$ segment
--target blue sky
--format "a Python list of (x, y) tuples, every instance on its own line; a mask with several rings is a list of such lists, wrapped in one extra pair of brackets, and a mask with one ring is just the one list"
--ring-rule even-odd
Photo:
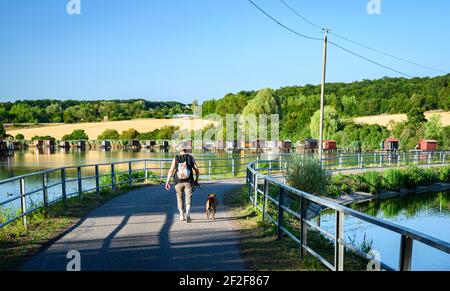
[[(111, 99), (144, 98), (148, 100), (172, 100), (187, 102), (221, 97), (227, 93), (268, 87), (277, 88), (290, 85), (320, 84), (322, 43), (299, 38), (271, 22), (246, 0), (81, 0), (82, 8), (81, 15), (67, 15), (66, 9), (67, 0), (0, 0), (0, 100), (55, 98), (60, 99)], [(450, 0), (421, 1), (417, 0), (381, 0), (382, 15), (369, 15), (366, 10), (367, 0), (326, 0), (316, 1), (284, 0), (314, 22), (329, 27), (335, 32), (368, 45), (416, 62), (450, 71), (450, 37), (448, 37)], [(350, 81), (398, 75), (330, 47), (327, 81)], [(320, 31), (299, 19), (277, 0), (254, 0), (262, 7), (285, 24), (302, 33), (321, 38)], [(434, 76), (438, 73), (397, 61), (331, 37), (334, 41), (371, 58), (414, 76)]]

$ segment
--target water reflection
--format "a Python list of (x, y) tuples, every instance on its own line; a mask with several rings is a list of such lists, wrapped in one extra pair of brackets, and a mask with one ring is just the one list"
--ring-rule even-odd
[[(448, 242), (450, 239), (450, 192), (442, 192), (440, 193), (424, 193), (412, 194), (402, 197), (386, 200), (377, 200), (353, 206), (355, 209), (402, 226), (412, 229)], [(345, 231), (346, 241), (350, 242), (354, 240), (357, 245), (362, 245), (365, 237), (367, 242), (373, 242), (373, 249), (379, 251), (382, 257), (382, 261), (386, 263), (390, 266), (396, 268), (398, 263), (399, 256), (400, 235), (352, 217), (346, 217), (345, 224)], [(415, 241), (413, 247), (413, 255), (412, 266), (413, 270), (450, 270), (450, 255)], [(333, 232), (335, 215), (325, 212), (321, 217), (321, 227)]]

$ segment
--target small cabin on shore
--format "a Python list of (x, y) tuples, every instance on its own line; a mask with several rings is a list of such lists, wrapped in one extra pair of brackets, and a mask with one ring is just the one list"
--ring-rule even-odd
[(71, 146), (69, 141), (62, 141), (59, 143), (59, 147), (62, 148), (69, 149)]
[(337, 142), (334, 140), (327, 140), (323, 141), (323, 150), (328, 151), (336, 150), (337, 148)]
[(420, 140), (419, 144), (418, 145), (417, 149), (423, 151), (436, 151), (437, 149), (437, 141), (435, 140)]
[(305, 139), (304, 141), (299, 143), (297, 146), (297, 152), (314, 152), (318, 147), (318, 142), (316, 139), (312, 139), (308, 138), (310, 139)]
[(104, 149), (110, 149), (112, 148), (111, 141), (107, 140), (103, 140), (101, 143), (101, 148)]
[(234, 150), (238, 148), (238, 143), (235, 139), (234, 141), (227, 141), (226, 144), (226, 149), (229, 150)]
[(392, 138), (387, 138), (382, 144), (382, 150), (387, 151), (396, 151), (400, 149), (400, 142), (398, 139)]
[(148, 140), (144, 141), (144, 147), (147, 149), (154, 149), (156, 147), (157, 143), (155, 140)]
[(226, 146), (226, 142), (223, 140), (218, 140), (214, 142), (214, 149), (217, 150), (224, 150)]
[(84, 140), (80, 140), (79, 142), (78, 140), (76, 144), (78, 149), (85, 150), (86, 148), (86, 141)]
[(49, 148), (54, 148), (55, 146), (55, 140), (47, 140), (43, 141), (43, 143), (44, 147)]
[(139, 149), (141, 148), (141, 144), (139, 140), (132, 140), (130, 144), (130, 147), (133, 149)]
[(285, 153), (289, 153), (291, 151), (292, 147), (292, 141), (290, 140), (283, 140), (281, 143), (281, 151)]

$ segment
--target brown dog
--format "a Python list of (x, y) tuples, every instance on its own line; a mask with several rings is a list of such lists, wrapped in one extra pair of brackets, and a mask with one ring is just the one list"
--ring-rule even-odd
[(208, 195), (208, 199), (206, 202), (206, 216), (209, 221), (210, 217), (212, 220), (215, 220), (215, 216), (218, 203), (217, 196), (218, 195), (213, 193)]

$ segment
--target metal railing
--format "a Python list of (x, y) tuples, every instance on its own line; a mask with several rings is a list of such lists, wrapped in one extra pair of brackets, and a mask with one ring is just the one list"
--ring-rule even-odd
[[(406, 271), (411, 270), (413, 251), (413, 242), (416, 241), (446, 253), (450, 255), (450, 243), (411, 229), (365, 214), (323, 198), (305, 192), (286, 185), (274, 177), (260, 173), (262, 170), (267, 171), (268, 169), (260, 169), (258, 165), (262, 163), (275, 163), (279, 161), (254, 161), (247, 166), (247, 175), (248, 195), (256, 210), (262, 212), (262, 220), (268, 220), (277, 227), (278, 237), (287, 236), (300, 245), (300, 259), (304, 259), (306, 255), (310, 254), (332, 271), (344, 271), (344, 255), (346, 249), (356, 254), (366, 261), (378, 262), (383, 270), (397, 270)], [(387, 265), (345, 241), (345, 233), (344, 229), (345, 215), (347, 215), (400, 235), (399, 265), (397, 269)], [(314, 223), (307, 217), (309, 204), (315, 204), (325, 209), (333, 210), (335, 214), (335, 232), (334, 235)], [(330, 262), (318, 253), (322, 250), (315, 250), (308, 242), (308, 234), (312, 229), (334, 243), (334, 261)], [(285, 215), (299, 222), (298, 235), (294, 234), (285, 224)], [(285, 202), (287, 197), (293, 197), (299, 200), (299, 210), (295, 211)], [(276, 209), (271, 214), (267, 207), (272, 202)], [(273, 195), (269, 194), (271, 186), (276, 188), (277, 193)], [(282, 164), (277, 168), (283, 168)]]
[[(15, 177), (0, 181), (0, 187), (17, 190), (18, 194), (8, 194), (6, 199), (0, 202), (0, 211), (13, 203), (20, 204), (19, 213), (13, 211), (4, 221), (0, 221), (0, 228), (10, 224), (18, 219), (22, 219), (25, 226), (27, 225), (27, 215), (60, 201), (65, 204), (68, 197), (77, 196), (83, 200), (83, 194), (93, 192), (98, 194), (102, 189), (107, 188), (114, 190), (124, 184), (131, 186), (137, 183), (147, 182), (151, 180), (158, 182), (163, 182), (170, 167), (172, 159), (139, 159), (135, 160), (63, 167), (36, 172)], [(240, 176), (245, 177), (246, 168), (248, 161), (257, 158), (255, 155), (246, 157), (224, 158), (204, 158), (196, 159), (202, 179), (210, 179), (223, 177), (230, 178)], [(38, 196), (39, 203), (34, 204), (31, 197)]]
[(414, 165), (421, 166), (450, 164), (450, 151), (418, 151), (402, 152), (379, 152), (367, 153), (345, 154), (332, 155), (328, 157), (326, 156), (322, 158), (322, 163), (323, 167), (331, 171), (338, 172), (349, 170), (366, 169), (370, 168), (375, 169), (393, 168), (404, 167), (410, 165)]

